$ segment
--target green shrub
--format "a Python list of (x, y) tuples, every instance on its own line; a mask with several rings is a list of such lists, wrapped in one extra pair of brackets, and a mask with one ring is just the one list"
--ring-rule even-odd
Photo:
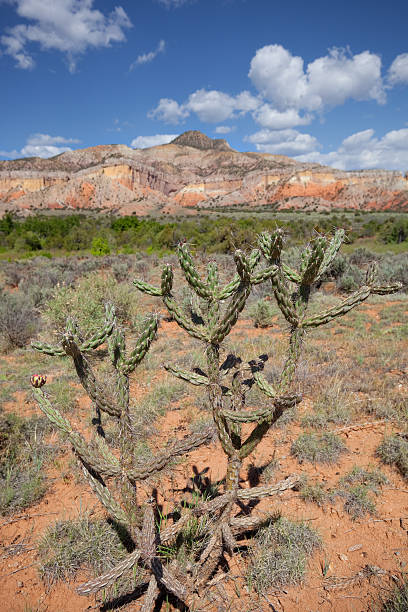
[(111, 251), (109, 244), (107, 239), (101, 236), (97, 236), (92, 240), (91, 251), (92, 255), (97, 256), (102, 256), (109, 255)]
[(261, 299), (251, 306), (249, 310), (249, 315), (253, 322), (255, 328), (264, 328), (269, 327), (273, 325), (273, 321), (274, 311), (270, 303), (266, 299)]
[(117, 283), (113, 276), (109, 274), (102, 275), (98, 272), (91, 272), (80, 280), (75, 287), (60, 286), (55, 288), (52, 296), (48, 301), (43, 314), (45, 321), (54, 329), (58, 331), (65, 329), (66, 318), (74, 313), (78, 324), (90, 334), (99, 329), (103, 323), (105, 315), (104, 304), (109, 301), (114, 304), (118, 318), (122, 323), (131, 320), (137, 313), (138, 296), (130, 285)]

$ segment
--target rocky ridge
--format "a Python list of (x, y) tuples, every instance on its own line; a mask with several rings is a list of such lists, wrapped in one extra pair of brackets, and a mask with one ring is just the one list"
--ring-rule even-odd
[(314, 164), (300, 163), (286, 156), (234, 151), (224, 139), (211, 139), (198, 131), (189, 131), (179, 136), (169, 144), (143, 149), (133, 149), (124, 145), (103, 145), (64, 153), (49, 159), (29, 158), (0, 162), (0, 216), (7, 210), (21, 214), (57, 209), (62, 211), (87, 210), (102, 210), (124, 214), (156, 214), (195, 213), (201, 209), (209, 211), (215, 207), (272, 205), (276, 209), (301, 209), (312, 210), (349, 209), (408, 210), (408, 176), (397, 172), (381, 170), (346, 172)]

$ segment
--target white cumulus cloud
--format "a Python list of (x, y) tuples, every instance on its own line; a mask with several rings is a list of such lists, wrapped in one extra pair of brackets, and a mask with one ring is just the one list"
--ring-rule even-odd
[(337, 151), (326, 153), (316, 151), (297, 157), (301, 161), (310, 161), (332, 166), (343, 170), (362, 169), (385, 169), (405, 171), (408, 169), (408, 127), (386, 133), (382, 138), (376, 138), (374, 130), (370, 129), (355, 133), (343, 140)]
[(221, 122), (226, 120), (256, 109), (260, 103), (259, 99), (255, 97), (247, 91), (243, 91), (236, 96), (232, 96), (221, 91), (200, 89), (191, 94), (185, 103), (179, 104), (176, 100), (165, 98), (161, 99), (157, 107), (148, 113), (148, 118), (158, 119), (171, 123), (177, 123), (184, 119), (192, 113), (195, 113), (200, 120), (204, 122), (214, 123)]
[(165, 48), (165, 41), (161, 39), (156, 49), (147, 53), (139, 55), (135, 61), (130, 65), (129, 70), (132, 70), (138, 65), (149, 63), (155, 59), (157, 55), (164, 52)]
[(402, 84), (408, 84), (408, 53), (404, 53), (397, 56), (391, 65), (389, 71), (388, 76), (388, 80), (391, 85)]
[(222, 126), (217, 126), (215, 129), (215, 133), (218, 134), (226, 134), (230, 133), (235, 130), (235, 126), (224, 126), (220, 125)]
[(317, 139), (309, 134), (302, 133), (293, 129), (271, 130), (267, 129), (263, 129), (247, 137), (248, 142), (255, 144), (257, 151), (291, 156), (295, 156), (312, 151), (319, 147)]
[(157, 119), (163, 121), (167, 123), (177, 124), (188, 116), (189, 112), (184, 105), (180, 105), (177, 101), (169, 98), (161, 98), (156, 108), (148, 112), (148, 117), (152, 119)]
[(61, 153), (72, 150), (71, 146), (65, 146), (67, 145), (80, 143), (80, 140), (69, 138), (65, 138), (61, 136), (53, 136), (46, 134), (37, 133), (30, 135), (23, 148), (19, 151), (15, 150), (7, 152), (8, 151), (0, 151), (0, 155), (3, 157), (13, 158), (26, 157), (40, 157), (45, 158), (52, 157)]
[(31, 54), (31, 46), (37, 44), (43, 50), (57, 50), (65, 54), (71, 73), (75, 70), (77, 58), (89, 48), (108, 47), (114, 42), (123, 42), (125, 38), (125, 29), (132, 25), (125, 11), (121, 6), (117, 6), (107, 15), (92, 7), (94, 0), (12, 0), (18, 15), (26, 21), (6, 30), (0, 41), (4, 47), (4, 52), (15, 59), (17, 67), (24, 69), (32, 68), (35, 64)]
[(143, 136), (139, 136), (132, 140), (131, 146), (135, 148), (147, 148), (163, 144), (167, 144), (176, 138), (178, 134), (155, 134), (157, 135)]
[(305, 71), (303, 58), (292, 54), (282, 46), (276, 44), (263, 47), (257, 51), (251, 62), (249, 77), (262, 96), (271, 101), (278, 110), (301, 109), (312, 111), (322, 110), (326, 106), (342, 105), (347, 99), (368, 100), (374, 99), (381, 104), (386, 100), (381, 75), (381, 60), (379, 56), (368, 51), (353, 55), (343, 49), (331, 49), (327, 55), (319, 58), (308, 64)]
[(300, 125), (307, 125), (311, 120), (311, 116), (308, 115), (301, 117), (296, 109), (289, 109), (282, 111), (277, 110), (267, 103), (266, 103), (261, 106), (253, 113), (253, 117), (257, 123), (266, 128), (279, 130), (294, 127)]

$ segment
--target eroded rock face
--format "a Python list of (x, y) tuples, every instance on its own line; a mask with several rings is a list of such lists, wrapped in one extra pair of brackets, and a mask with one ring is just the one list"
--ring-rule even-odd
[(183, 211), (191, 213), (201, 209), (209, 210), (213, 207), (274, 205), (278, 209), (325, 209), (342, 208), (390, 210), (408, 210), (408, 176), (389, 171), (370, 171), (344, 172), (314, 164), (299, 163), (284, 156), (233, 151), (224, 140), (212, 140), (200, 132), (190, 131), (179, 136), (172, 143), (145, 149), (132, 149), (124, 145), (108, 145), (67, 152), (50, 159), (32, 158), (0, 162), (0, 215), (7, 210), (28, 214), (37, 210), (56, 209), (66, 210), (87, 209), (109, 210), (122, 214), (176, 213)]

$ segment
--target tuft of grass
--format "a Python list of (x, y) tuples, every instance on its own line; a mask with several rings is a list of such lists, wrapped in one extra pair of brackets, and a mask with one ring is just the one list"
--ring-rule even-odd
[(301, 423), (303, 427), (309, 427), (319, 429), (326, 427), (328, 422), (340, 425), (345, 425), (351, 422), (353, 414), (342, 383), (336, 377), (328, 387), (321, 391), (315, 405), (315, 412), (304, 417)]
[(355, 520), (364, 516), (368, 513), (370, 514), (374, 514), (376, 509), (375, 504), (369, 494), (369, 489), (363, 485), (357, 485), (344, 489), (335, 490), (335, 494), (341, 497), (345, 500), (344, 505), (344, 510), (350, 515), (353, 520)]
[(382, 442), (376, 451), (377, 456), (379, 457), (384, 464), (396, 466), (404, 478), (408, 478), (408, 442), (405, 438), (395, 435), (391, 435), (389, 436), (385, 436)]
[(363, 485), (377, 494), (379, 490), (378, 487), (388, 482), (387, 478), (379, 469), (368, 470), (358, 466), (353, 466), (352, 470), (340, 479), (340, 485)]
[[(79, 570), (87, 569), (94, 577), (108, 571), (125, 558), (128, 553), (117, 531), (113, 525), (105, 520), (99, 519), (92, 520), (88, 514), (84, 514), (75, 519), (64, 521), (58, 521), (48, 528), (39, 542), (38, 551), (40, 564), (39, 571), (44, 582), (49, 586), (59, 581), (66, 581), (74, 578)], [(113, 588), (113, 592), (116, 596), (122, 592), (127, 592), (130, 586), (134, 586), (137, 581), (139, 571), (136, 567), (135, 572), (123, 576)]]
[(280, 587), (287, 584), (297, 584), (302, 580), (305, 574), (307, 565), (307, 557), (311, 555), (313, 551), (321, 546), (321, 539), (318, 533), (304, 523), (296, 523), (282, 517), (257, 533), (251, 556), (248, 578), (248, 585), (260, 593), (265, 592), (272, 587)]
[(334, 491), (332, 495), (341, 497), (344, 501), (344, 510), (355, 520), (369, 514), (375, 514), (376, 508), (373, 498), (373, 494), (378, 495), (380, 486), (387, 483), (389, 481), (383, 473), (376, 469), (368, 470), (359, 466), (354, 466), (350, 472), (340, 479), (339, 484), (339, 488)]
[(329, 495), (321, 483), (315, 482), (309, 482), (306, 477), (302, 482), (299, 489), (300, 497), (305, 501), (314, 503), (321, 507), (323, 506), (325, 502), (329, 499)]
[(346, 452), (347, 448), (341, 439), (335, 434), (329, 432), (318, 435), (314, 433), (305, 433), (300, 435), (293, 443), (291, 447), (291, 453), (297, 458), (299, 462), (308, 461), (315, 463), (322, 463), (331, 464), (337, 461), (341, 453)]
[(380, 601), (370, 605), (369, 612), (406, 612), (408, 609), (408, 581), (406, 578), (401, 584), (390, 590), (385, 599), (383, 596)]
[(0, 514), (9, 514), (30, 506), (40, 499), (47, 490), (47, 483), (43, 468), (46, 462), (54, 452), (53, 448), (44, 443), (44, 435), (50, 431), (47, 419), (43, 417), (35, 417), (31, 419), (23, 419), (15, 414), (0, 415)]

